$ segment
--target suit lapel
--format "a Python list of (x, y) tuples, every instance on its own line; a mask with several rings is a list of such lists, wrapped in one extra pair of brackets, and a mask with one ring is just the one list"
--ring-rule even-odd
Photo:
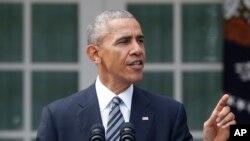
[(136, 139), (140, 141), (144, 141), (148, 140), (152, 124), (154, 116), (154, 112), (148, 108), (151, 102), (149, 98), (140, 90), (136, 87), (134, 87), (134, 89), (132, 101), (131, 113), (130, 118), (130, 122), (134, 123), (136, 135)]
[(93, 125), (98, 123), (102, 125), (102, 123), (99, 106), (97, 97), (95, 87), (95, 85), (93, 84), (87, 89), (86, 90), (82, 95), (81, 99), (79, 103), (79, 105), (81, 108), (81, 109), (78, 115), (78, 119), (82, 134), (83, 133), (84, 138), (88, 139), (90, 133), (89, 131)]
[[(130, 122), (134, 123), (136, 135), (136, 139), (140, 141), (147, 141), (149, 137), (151, 128), (153, 121), (154, 116), (154, 112), (151, 110), (149, 108), (151, 102), (149, 98), (140, 90), (136, 87), (134, 87), (134, 90), (132, 100), (132, 104), (130, 118)], [(102, 124), (102, 120), (101, 118), (99, 106), (95, 88), (95, 85), (93, 84), (83, 92), (82, 93), (78, 103), (80, 108), (80, 109), (77, 116), (79, 125), (84, 139), (88, 140), (90, 132), (91, 127), (95, 124), (97, 123)]]

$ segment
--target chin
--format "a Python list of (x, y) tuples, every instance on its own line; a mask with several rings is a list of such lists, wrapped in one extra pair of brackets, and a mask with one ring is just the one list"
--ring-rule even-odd
[(142, 80), (143, 76), (142, 78), (142, 75), (138, 76), (132, 78), (133, 83), (136, 83)]

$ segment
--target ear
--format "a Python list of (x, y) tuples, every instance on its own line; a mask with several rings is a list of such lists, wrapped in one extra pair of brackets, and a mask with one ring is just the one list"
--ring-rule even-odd
[(101, 61), (99, 54), (99, 47), (97, 47), (97, 46), (93, 44), (89, 44), (87, 47), (87, 54), (90, 60), (91, 60), (96, 64), (100, 63)]

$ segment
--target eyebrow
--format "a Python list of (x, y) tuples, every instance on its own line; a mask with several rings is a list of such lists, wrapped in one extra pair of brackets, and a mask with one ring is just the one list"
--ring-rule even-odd
[(121, 37), (120, 37), (115, 41), (118, 42), (122, 40), (125, 40), (130, 39), (133, 37), (131, 36), (123, 36)]
[(137, 38), (144, 39), (144, 35), (138, 35)]
[[(127, 36), (123, 36), (117, 39), (116, 42), (118, 42), (122, 40), (132, 39), (131, 38), (133, 37), (129, 35)], [(135, 39), (144, 39), (144, 35), (139, 35), (135, 37), (137, 38)]]

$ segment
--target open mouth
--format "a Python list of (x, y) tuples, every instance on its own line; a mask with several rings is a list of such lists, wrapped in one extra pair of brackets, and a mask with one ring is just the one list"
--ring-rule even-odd
[(143, 62), (140, 60), (136, 61), (135, 61), (130, 64), (131, 65), (143, 65)]
[(139, 71), (143, 69), (143, 64), (144, 64), (142, 60), (134, 60), (136, 61), (132, 61), (132, 62), (128, 64), (129, 67), (136, 71)]

